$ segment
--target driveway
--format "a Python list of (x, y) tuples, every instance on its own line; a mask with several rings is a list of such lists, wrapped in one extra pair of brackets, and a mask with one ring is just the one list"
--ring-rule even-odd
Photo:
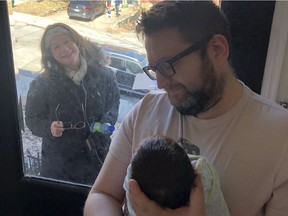
[(47, 17), (48, 18), (53, 20), (57, 22), (62, 22), (68, 24), (72, 26), (82, 26), (94, 31), (104, 33), (114, 38), (120, 39), (122, 43), (134, 45), (136, 50), (140, 50), (144, 51), (143, 45), (138, 39), (134, 30), (126, 31), (120, 27), (120, 30), (117, 26), (118, 23), (122, 22), (131, 16), (132, 16), (138, 11), (130, 8), (122, 8), (120, 17), (116, 17), (115, 12), (112, 12), (110, 19), (107, 14), (102, 15), (97, 17), (94, 21), (88, 21), (77, 19), (69, 19), (66, 11), (61, 11)]

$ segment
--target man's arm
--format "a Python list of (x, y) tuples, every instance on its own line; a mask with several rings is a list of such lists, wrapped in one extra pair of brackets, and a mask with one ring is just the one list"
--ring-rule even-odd
[(109, 152), (106, 158), (103, 166), (89, 194), (85, 204), (84, 211), (84, 216), (117, 216), (123, 215), (122, 210), (122, 206), (125, 195), (124, 193), (123, 184), (126, 173), (127, 165), (120, 162), (113, 157), (110, 152)]
[(288, 212), (288, 199), (287, 201), (288, 195), (288, 148), (287, 148), (281, 161), (281, 163), (275, 177), (272, 194), (270, 201), (266, 204), (265, 212), (265, 216), (286, 216)]

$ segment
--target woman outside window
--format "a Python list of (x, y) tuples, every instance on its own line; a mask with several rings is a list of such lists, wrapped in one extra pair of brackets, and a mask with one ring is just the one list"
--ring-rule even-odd
[(93, 123), (98, 122), (115, 124), (117, 119), (120, 100), (119, 90), (117, 84), (114, 74), (106, 65), (109, 60), (99, 46), (88, 41), (67, 25), (61, 23), (57, 23), (47, 27), (43, 35), (41, 42), (42, 64), (44, 71), (31, 82), (27, 98), (25, 116), (26, 124), (33, 134), (42, 138), (41, 164), (40, 175), (46, 177), (86, 184), (92, 184), (101, 168), (110, 144), (110, 134), (92, 133), (91, 130)]

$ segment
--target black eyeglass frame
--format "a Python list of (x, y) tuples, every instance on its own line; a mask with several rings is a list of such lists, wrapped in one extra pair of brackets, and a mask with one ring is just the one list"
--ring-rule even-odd
[[(76, 130), (82, 129), (86, 127), (86, 122), (84, 121), (79, 121), (74, 124), (71, 122), (63, 122), (63, 129), (67, 130), (74, 129), (78, 129)], [(56, 107), (54, 112), (55, 112), (56, 121), (59, 122), (58, 114), (58, 110), (60, 106), (60, 105), (59, 103)], [(82, 103), (81, 107), (83, 112), (84, 112), (84, 108)]]
[[(142, 69), (148, 77), (152, 80), (156, 80), (156, 77), (152, 76), (149, 71), (149, 70), (153, 70), (155, 73), (155, 75), (157, 71), (160, 72), (161, 75), (165, 77), (170, 78), (176, 74), (176, 72), (172, 64), (184, 57), (198, 50), (206, 44), (212, 37), (212, 35), (211, 35), (202, 40), (191, 45), (191, 46), (179, 53), (175, 56), (167, 60), (163, 60), (159, 62), (154, 65), (150, 66), (150, 65), (143, 67)], [(170, 67), (171, 68), (173, 73), (170, 75), (166, 74), (165, 71), (159, 70), (159, 65), (163, 63), (163, 62), (167, 63)]]

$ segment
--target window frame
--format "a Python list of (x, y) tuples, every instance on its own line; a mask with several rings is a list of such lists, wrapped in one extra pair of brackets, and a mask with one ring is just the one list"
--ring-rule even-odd
[[(90, 188), (89, 186), (66, 183), (57, 180), (53, 181), (42, 178), (30, 176), (25, 176), (23, 172), (21, 134), (18, 121), (17, 104), (17, 98), (15, 74), (10, 30), (8, 9), (8, 5), (7, 1), (0, 1), (0, 30), (1, 34), (0, 41), (0, 88), (1, 92), (0, 97), (0, 117), (2, 125), (0, 131), (0, 143), (1, 147), (0, 156), (0, 168), (1, 172), (0, 181), (0, 215), (12, 215), (31, 216), (35, 215), (40, 216), (46, 215), (48, 216), (67, 215), (71, 216), (76, 215), (82, 215), (84, 203)], [(247, 2), (247, 8), (251, 3)]]
[(288, 15), (288, 2), (284, 1), (276, 1), (274, 14), (271, 32), (269, 45), (267, 54), (267, 58), (266, 62), (261, 91), (261, 95), (266, 97), (277, 102), (282, 100), (286, 100), (285, 96), (281, 95), (281, 88), (284, 83), (282, 83), (283, 80), (281, 80), (282, 76), (288, 68), (285, 68), (285, 64), (286, 60), (285, 58), (288, 54), (288, 27), (287, 23)]
[(82, 215), (84, 203), (91, 187), (87, 185), (70, 184), (55, 180), (49, 180), (42, 178), (30, 176), (25, 176), (23, 170), (21, 134), (18, 121), (16, 84), (15, 75), (9, 19), (8, 9), (8, 5), (7, 1), (0, 1), (0, 30), (1, 34), (0, 41), (0, 87), (1, 91), (0, 98), (2, 102), (0, 105), (1, 132), (0, 141), (1, 148), (0, 155), (0, 168), (1, 172), (0, 183), (0, 189), (1, 193), (0, 200), (0, 215), (6, 215), (9, 211), (9, 215), (55, 215)]

